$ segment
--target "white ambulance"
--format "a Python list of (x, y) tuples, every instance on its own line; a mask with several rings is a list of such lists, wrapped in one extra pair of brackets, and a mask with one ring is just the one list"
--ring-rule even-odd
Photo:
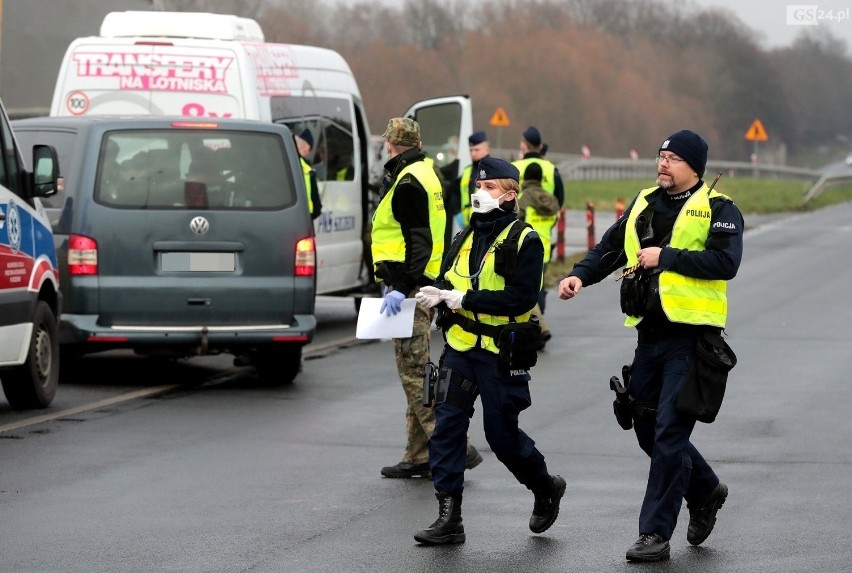
[(56, 152), (52, 147), (41, 145), (32, 146), (32, 172), (27, 170), (1, 102), (0, 103), (0, 378), (7, 401), (13, 409), (43, 408), (49, 405), (55, 396), (59, 379), (59, 351), (57, 331), (57, 318), (61, 304), (56, 255), (52, 230), (40, 199), (56, 193), (59, 167)]
[[(115, 115), (179, 115), (202, 118), (238, 118), (285, 123), (295, 135), (308, 129), (315, 144), (308, 159), (316, 171), (323, 211), (314, 222), (317, 250), (317, 294), (339, 294), (355, 292), (372, 284), (365, 237), (377, 198), (371, 176), (376, 159), (364, 106), (356, 80), (344, 58), (333, 50), (308, 46), (266, 43), (261, 27), (253, 20), (229, 15), (204, 13), (127, 11), (107, 14), (97, 37), (78, 38), (70, 44), (60, 68), (50, 112), (52, 116)], [(421, 122), (424, 147), (451, 181), (470, 160), (467, 145), (458, 146), (472, 131), (470, 99), (466, 96), (451, 96), (417, 103), (404, 114)]]

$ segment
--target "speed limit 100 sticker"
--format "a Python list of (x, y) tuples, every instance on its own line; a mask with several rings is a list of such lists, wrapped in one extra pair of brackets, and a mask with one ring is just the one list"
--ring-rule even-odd
[(84, 92), (78, 91), (70, 93), (66, 101), (66, 105), (69, 112), (74, 115), (82, 115), (88, 110), (90, 102), (88, 96)]

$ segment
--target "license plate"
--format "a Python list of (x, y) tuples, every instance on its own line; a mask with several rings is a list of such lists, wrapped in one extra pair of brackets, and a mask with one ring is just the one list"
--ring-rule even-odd
[(231, 252), (162, 252), (160, 258), (160, 266), (162, 272), (235, 272), (235, 254)]

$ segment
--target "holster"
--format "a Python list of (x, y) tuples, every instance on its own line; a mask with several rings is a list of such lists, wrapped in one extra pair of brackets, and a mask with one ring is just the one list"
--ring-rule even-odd
[(438, 379), (438, 369), (435, 364), (430, 361), (424, 365), (423, 382), (423, 393), (422, 402), (423, 406), (432, 406), (435, 399), (435, 393), (436, 383)]

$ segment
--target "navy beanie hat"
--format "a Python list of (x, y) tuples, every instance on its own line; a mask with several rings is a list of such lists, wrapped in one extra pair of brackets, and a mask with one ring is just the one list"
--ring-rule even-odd
[(523, 133), (523, 138), (533, 146), (536, 147), (541, 146), (542, 140), (540, 133), (536, 127), (530, 125)]
[(502, 179), (507, 178), (519, 181), (519, 171), (517, 167), (507, 161), (487, 156), (478, 162), (478, 169), (477, 180), (481, 180)]
[(487, 141), (487, 134), (483, 131), (477, 131), (470, 135), (468, 140), (470, 147), (483, 143)]
[(665, 150), (676, 154), (685, 160), (692, 169), (698, 174), (699, 178), (703, 177), (706, 167), (708, 149), (708, 145), (702, 137), (693, 131), (687, 130), (681, 130), (669, 136), (661, 145), (658, 152)]
[(310, 130), (306, 129), (298, 134), (298, 137), (308, 143), (311, 148), (313, 148), (314, 144), (313, 137)]

